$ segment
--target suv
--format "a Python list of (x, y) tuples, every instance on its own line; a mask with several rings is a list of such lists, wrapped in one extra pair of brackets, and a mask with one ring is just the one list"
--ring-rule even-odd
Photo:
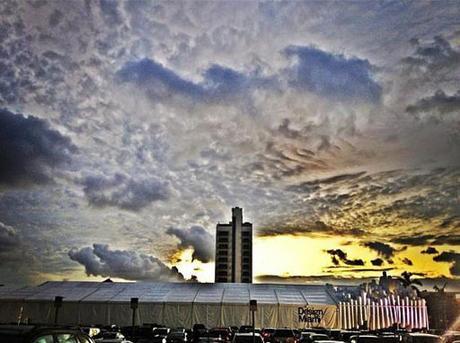
[(30, 325), (0, 325), (0, 343), (95, 343), (95, 341), (79, 329), (68, 327), (50, 327)]

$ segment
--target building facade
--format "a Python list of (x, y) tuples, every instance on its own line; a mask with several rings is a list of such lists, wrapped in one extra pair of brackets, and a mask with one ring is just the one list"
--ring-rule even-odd
[(232, 221), (227, 224), (218, 223), (216, 227), (216, 247), (215, 270), (215, 282), (242, 283), (252, 283), (252, 244), (253, 236), (252, 223), (247, 222), (243, 222), (242, 208), (236, 207), (232, 209)]

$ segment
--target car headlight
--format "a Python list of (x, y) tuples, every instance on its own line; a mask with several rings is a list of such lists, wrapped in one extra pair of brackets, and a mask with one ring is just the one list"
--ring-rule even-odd
[(166, 343), (167, 339), (166, 341), (166, 338), (163, 338), (162, 341), (162, 343)]

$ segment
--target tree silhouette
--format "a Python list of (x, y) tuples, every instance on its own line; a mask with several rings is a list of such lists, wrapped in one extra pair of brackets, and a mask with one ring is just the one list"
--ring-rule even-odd
[(416, 286), (421, 286), (423, 285), (421, 281), (416, 279), (412, 279), (413, 273), (405, 271), (400, 275), (402, 276), (397, 278), (405, 289), (414, 289), (417, 295), (418, 296), (420, 292), (419, 288)]

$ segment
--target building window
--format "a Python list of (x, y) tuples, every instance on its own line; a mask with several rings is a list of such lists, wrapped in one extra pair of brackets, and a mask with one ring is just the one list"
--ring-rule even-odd
[(220, 276), (225, 276), (226, 278), (227, 274), (227, 271), (218, 271), (217, 274), (220, 278)]
[(228, 237), (219, 237), (218, 242), (219, 243), (228, 243)]
[(218, 244), (218, 249), (228, 249), (228, 244)]
[(218, 279), (217, 277), (217, 282), (227, 282), (227, 278), (219, 277)]
[(251, 236), (251, 232), (247, 231), (242, 231), (242, 236), (247, 237), (247, 236)]
[(226, 270), (227, 268), (227, 264), (218, 264), (217, 267), (218, 269), (222, 269)]
[(249, 251), (243, 251), (242, 255), (245, 256), (251, 256), (251, 252)]
[(229, 234), (229, 232), (227, 231), (219, 231), (218, 234), (218, 236), (228, 236)]
[(228, 258), (226, 257), (219, 257), (217, 261), (218, 263), (221, 262), (226, 263), (228, 262)]

